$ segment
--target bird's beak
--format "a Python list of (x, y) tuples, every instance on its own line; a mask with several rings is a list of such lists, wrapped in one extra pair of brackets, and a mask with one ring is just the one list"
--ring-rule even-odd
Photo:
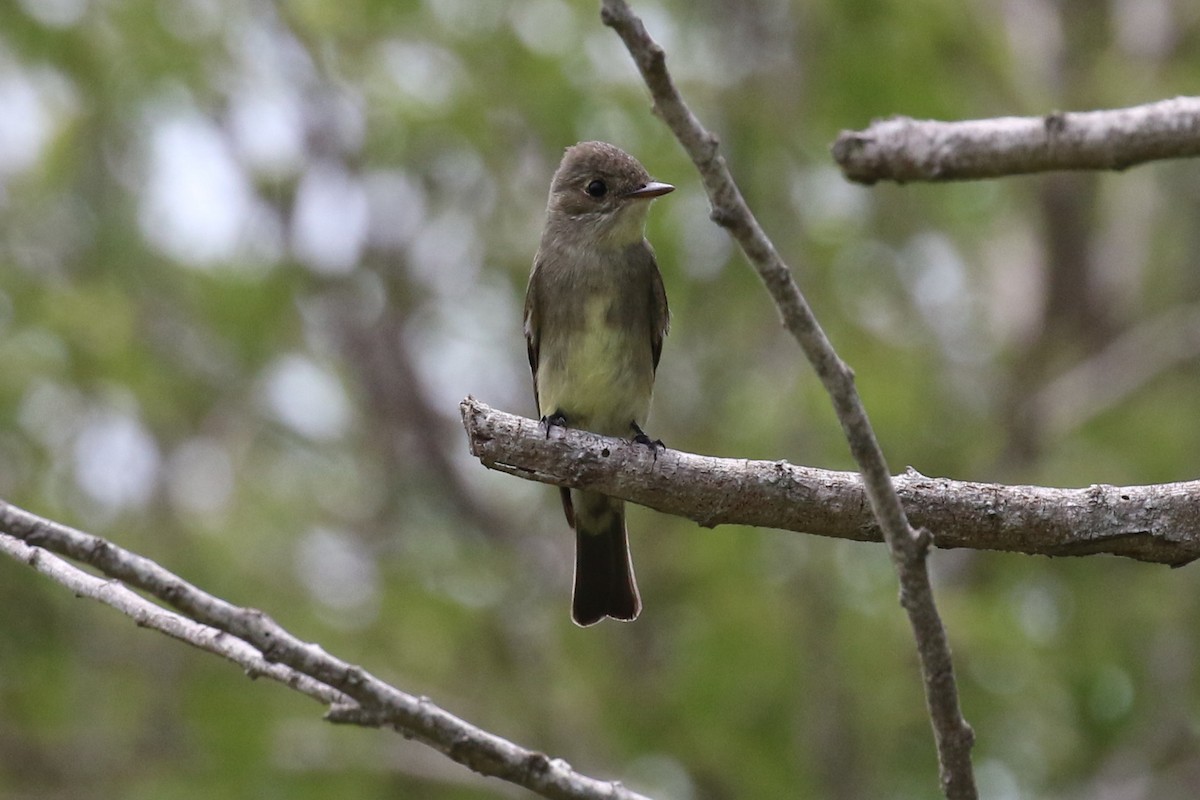
[(627, 198), (640, 199), (651, 199), (674, 191), (675, 187), (669, 184), (651, 181), (640, 187), (627, 192), (623, 196)]

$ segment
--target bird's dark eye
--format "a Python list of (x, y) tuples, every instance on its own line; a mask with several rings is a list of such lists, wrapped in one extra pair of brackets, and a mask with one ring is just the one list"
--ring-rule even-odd
[(603, 180), (596, 179), (590, 182), (587, 186), (585, 190), (592, 198), (602, 198), (607, 192), (608, 187)]

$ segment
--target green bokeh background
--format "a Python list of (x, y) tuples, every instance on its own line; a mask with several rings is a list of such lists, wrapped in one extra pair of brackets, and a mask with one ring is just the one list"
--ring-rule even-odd
[[(493, 732), (659, 798), (936, 798), (937, 768), (910, 635), (884, 548), (769, 530), (698, 527), (636, 507), (628, 522), (646, 608), (637, 624), (576, 629), (568, 619), (572, 543), (552, 489), (487, 471), (468, 455), (456, 404), (468, 393), (504, 410), (533, 413), (519, 312), (550, 178), (563, 147), (583, 138), (612, 140), (679, 189), (654, 205), (649, 224), (675, 315), (660, 370), (650, 432), (678, 449), (847, 469), (853, 466), (826, 398), (748, 267), (709, 220), (693, 168), (657, 118), (626, 54), (591, 2), (492, 0), (235, 2), (231, 0), (20, 0), (0, 4), (0, 497), (135, 549), (226, 600), (263, 609), (296, 634)], [(1200, 167), (1181, 161), (1103, 175), (1053, 175), (949, 186), (857, 187), (842, 182), (827, 152), (837, 132), (894, 113), (952, 119), (1130, 105), (1195, 91), (1200, 14), (1185, 1), (944, 0), (637, 2), (695, 112), (717, 133), (742, 187), (857, 380), (892, 467), (959, 479), (1072, 486), (1190, 480), (1200, 471), (1197, 350)], [(327, 725), (314, 702), (149, 631), (12, 563), (0, 563), (0, 796), (10, 798), (479, 798), (527, 796), (396, 735)], [(1200, 782), (1199, 573), (1100, 557), (1074, 560), (938, 551), (931, 565), (954, 653), (986, 798), (1192, 798)], [(1060, 378), (1150, 324), (1157, 344), (1080, 394), (1065, 393)], [(1090, 401), (1143, 367), (1147, 376), (1101, 405)]]

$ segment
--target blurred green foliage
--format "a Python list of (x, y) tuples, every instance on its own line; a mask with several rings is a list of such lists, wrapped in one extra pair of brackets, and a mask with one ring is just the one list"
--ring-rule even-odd
[[(519, 311), (551, 174), (565, 145), (592, 137), (616, 142), (680, 190), (654, 205), (650, 223), (675, 318), (663, 355), (651, 432), (678, 449), (847, 469), (852, 465), (827, 400), (749, 269), (713, 225), (695, 173), (658, 119), (619, 40), (599, 23), (597, 4), (552, 0), (300, 2), (19, 0), (0, 9), (0, 497), (137, 550), (229, 601), (262, 608), (300, 636), (501, 735), (661, 798), (935, 798), (938, 774), (909, 632), (883, 548), (764, 530), (715, 530), (634, 508), (629, 520), (646, 609), (638, 623), (577, 630), (567, 618), (572, 545), (553, 490), (487, 471), (467, 455), (456, 403), (468, 393), (501, 408), (532, 414)], [(1199, 78), (1200, 16), (1179, 0), (751, 2), (635, 2), (698, 114), (719, 134), (735, 175), (857, 379), (892, 466), (963, 479), (1075, 485), (1189, 480), (1200, 470), (1195, 346), (1198, 167), (1178, 162), (1102, 176), (1040, 176), (979, 184), (863, 188), (843, 183), (826, 150), (837, 132), (891, 114), (960, 118), (1136, 104), (1189, 91)], [(0, 571), (0, 795), (15, 798), (522, 797), (398, 736), (326, 725), (313, 702), (141, 629), (11, 563)], [(1200, 779), (1197, 573), (1101, 558), (1069, 561), (952, 550), (932, 559), (985, 797), (1193, 797)], [(1154, 320), (1166, 320), (1146, 379), (1093, 410), (1052, 391), (1057, 377)]]

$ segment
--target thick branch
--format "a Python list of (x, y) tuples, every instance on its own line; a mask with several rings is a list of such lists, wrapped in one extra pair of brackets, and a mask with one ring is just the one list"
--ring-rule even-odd
[(457, 718), (426, 699), (411, 696), (387, 684), (362, 669), (327, 654), (319, 646), (301, 641), (258, 610), (238, 607), (201, 590), (152, 561), (108, 541), (43, 518), (0, 500), (0, 532), (32, 546), (15, 554), (34, 566), (49, 564), (36, 548), (49, 550), (87, 564), (116, 579), (150, 593), (196, 621), (242, 640), (257, 650), (266, 661), (284, 665), (346, 695), (358, 704), (335, 703), (328, 716), (331, 721), (393, 728), (407, 737), (416, 739), (481, 774), (502, 778), (549, 798), (588, 800), (646, 800), (618, 783), (601, 781), (576, 773), (564, 761), (519, 746)]
[(768, 290), (789, 332), (794, 336), (828, 392), (862, 476), (866, 494), (889, 549), (900, 582), (902, 603), (908, 614), (920, 659), (927, 703), (937, 746), (943, 791), (950, 800), (972, 800), (977, 796), (970, 756), (974, 733), (961, 715), (947, 637), (935, 605), (925, 565), (928, 538), (912, 531), (891, 481), (887, 465), (854, 384), (852, 371), (838, 357), (787, 267), (744, 200), (719, 150), (717, 137), (705, 129), (683, 101), (666, 68), (665, 54), (624, 0), (602, 0), (602, 21), (614, 29), (627, 47), (653, 97), (656, 109), (690, 156), (703, 181), (712, 206), (711, 217), (736, 240)]
[(1200, 97), (1179, 97), (1124, 109), (1083, 112), (1056, 112), (1040, 117), (1012, 117), (952, 122), (917, 120), (901, 116), (875, 121), (864, 131), (842, 131), (832, 146), (833, 156), (848, 179), (868, 185), (885, 179), (898, 182), (982, 179), (1058, 170), (1120, 170), (1153, 160), (1200, 156)]
[[(753, 525), (859, 541), (883, 540), (872, 514), (858, 473), (814, 469), (779, 461), (716, 458), (667, 449), (654, 456), (645, 448), (623, 440), (565, 428), (548, 439), (537, 421), (499, 411), (469, 397), (460, 405), (472, 452), (489, 468), (550, 484), (592, 489), (711, 527), (721, 524)], [(1135, 487), (1096, 486), (1071, 489), (964, 482), (924, 476), (911, 469), (893, 480), (912, 523), (935, 532), (934, 542), (938, 547), (1006, 551), (1049, 556), (1080, 556), (1104, 553), (1178, 566), (1200, 557), (1200, 481)]]

